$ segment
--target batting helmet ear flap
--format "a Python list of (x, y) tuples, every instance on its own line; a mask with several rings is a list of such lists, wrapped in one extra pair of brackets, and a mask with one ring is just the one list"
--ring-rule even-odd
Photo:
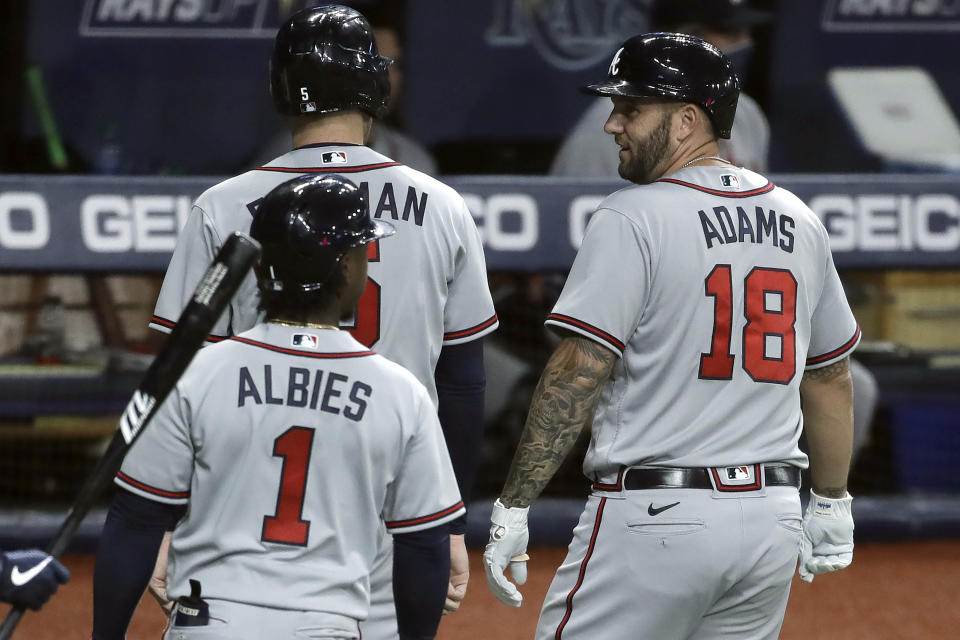
[(730, 61), (715, 47), (697, 37), (672, 33), (652, 33), (632, 37), (624, 42), (611, 61), (606, 80), (581, 88), (586, 93), (611, 97), (663, 97), (696, 104), (705, 110), (718, 137), (725, 139), (730, 137), (740, 91), (739, 82)]
[(352, 8), (336, 5), (305, 9), (294, 14), (278, 31), (270, 64), (270, 89), (277, 112), (292, 116), (313, 113), (324, 113), (357, 108), (377, 118), (386, 113), (390, 92), (390, 83), (387, 69), (393, 60), (380, 54), (370, 25), (363, 15)]

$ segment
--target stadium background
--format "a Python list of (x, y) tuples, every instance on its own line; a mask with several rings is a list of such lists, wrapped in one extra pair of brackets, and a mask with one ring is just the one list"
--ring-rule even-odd
[[(40, 0), (5, 0), (0, 9), (4, 55), (0, 67), (0, 547), (45, 544), (103, 446), (159, 341), (146, 328), (163, 270), (192, 197), (224, 177), (252, 166), (258, 149), (281, 128), (267, 95), (266, 61), (279, 17), (299, 3), (270, 0), (79, 0), (56, 4)], [(857, 555), (851, 569), (794, 590), (782, 638), (941, 638), (955, 635), (960, 619), (954, 596), (960, 589), (960, 252), (960, 153), (954, 123), (926, 123), (916, 115), (938, 100), (950, 117), (960, 108), (960, 72), (956, 65), (960, 4), (952, 0), (766, 0), (753, 5), (775, 11), (775, 21), (755, 33), (756, 48), (746, 87), (771, 119), (771, 178), (798, 193), (826, 222), (847, 292), (865, 334), (855, 357), (872, 372), (879, 398), (867, 442), (855, 460), (849, 488), (856, 497)], [(488, 397), (486, 449), (467, 540), (482, 545), (489, 502), (504, 478), (535, 381), (552, 343), (540, 324), (560, 288), (591, 206), (622, 182), (544, 177), (559, 142), (590, 102), (574, 88), (601, 74), (619, 41), (646, 28), (646, 0), (485, 0), (470, 2), (390, 1), (403, 25), (405, 88), (395, 122), (433, 151), (440, 173), (464, 194), (484, 237), (491, 285), (503, 326), (488, 343)], [(443, 621), (440, 638), (529, 637), (537, 608), (582, 505), (582, 442), (533, 512), (534, 572), (522, 611), (505, 611), (487, 594), (478, 562), (465, 610)], [(89, 632), (91, 555), (104, 514), (100, 508), (85, 523), (68, 559), (76, 577), (42, 614), (27, 616), (16, 638), (83, 638)], [(866, 136), (828, 86), (831, 69), (922, 68), (940, 93), (889, 95)], [(130, 638), (156, 637), (160, 615), (145, 601)], [(931, 134), (927, 140), (900, 141), (903, 129)], [(891, 140), (882, 151), (870, 140)]]

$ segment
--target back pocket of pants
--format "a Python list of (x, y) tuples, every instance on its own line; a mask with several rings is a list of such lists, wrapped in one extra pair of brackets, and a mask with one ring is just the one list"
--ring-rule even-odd
[(688, 535), (697, 533), (706, 529), (705, 524), (702, 520), (688, 519), (678, 519), (670, 520), (664, 519), (653, 521), (644, 521), (628, 522), (626, 526), (627, 531), (634, 534), (658, 537)]

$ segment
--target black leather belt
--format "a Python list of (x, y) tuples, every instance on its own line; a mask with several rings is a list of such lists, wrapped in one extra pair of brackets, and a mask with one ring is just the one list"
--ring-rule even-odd
[[(622, 488), (626, 490), (633, 490), (677, 488), (713, 489), (709, 474), (709, 470), (705, 468), (629, 468), (624, 475)], [(799, 468), (791, 466), (774, 465), (765, 465), (764, 470), (765, 484), (769, 486), (791, 486), (799, 488), (801, 475)]]

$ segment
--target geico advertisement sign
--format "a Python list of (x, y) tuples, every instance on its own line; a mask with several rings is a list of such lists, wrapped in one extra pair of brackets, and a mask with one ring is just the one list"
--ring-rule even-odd
[[(175, 246), (177, 233), (185, 222), (193, 201), (190, 196), (150, 195), (125, 196), (113, 194), (91, 194), (82, 199), (79, 211), (80, 236), (87, 250), (98, 253), (143, 252), (172, 252)], [(75, 230), (75, 226), (63, 219), (63, 211), (52, 212), (44, 196), (36, 192), (0, 192), (0, 246), (7, 249), (42, 249), (47, 246), (52, 232), (61, 233)]]
[(839, 252), (858, 250), (866, 252), (879, 251), (905, 251), (938, 252), (953, 251), (960, 248), (960, 204), (955, 196), (948, 194), (905, 195), (901, 194), (877, 194), (854, 196), (843, 194), (822, 194), (811, 198), (808, 204), (823, 222), (829, 232), (832, 251)]
[[(868, 195), (820, 194), (811, 198), (808, 204), (824, 223), (830, 234), (832, 249), (836, 252), (863, 251), (900, 251), (945, 252), (960, 249), (960, 201), (952, 194), (872, 194)], [(86, 250), (97, 253), (150, 252), (173, 252), (178, 231), (184, 224), (191, 208), (192, 197), (184, 195), (146, 195), (90, 194), (82, 199), (79, 209), (79, 235)], [(528, 193), (506, 193), (482, 196), (465, 192), (464, 198), (479, 229), (485, 246), (493, 251), (520, 252), (534, 250), (540, 241), (543, 229), (549, 230), (551, 237), (564, 232), (571, 246), (578, 249), (590, 216), (603, 199), (602, 195), (583, 195), (567, 201), (564, 216), (552, 207), (541, 216), (541, 203)], [(52, 234), (77, 233), (75, 221), (64, 219), (64, 210), (52, 211), (47, 199), (38, 191), (0, 191), (0, 247), (9, 250), (37, 250), (47, 248)]]

